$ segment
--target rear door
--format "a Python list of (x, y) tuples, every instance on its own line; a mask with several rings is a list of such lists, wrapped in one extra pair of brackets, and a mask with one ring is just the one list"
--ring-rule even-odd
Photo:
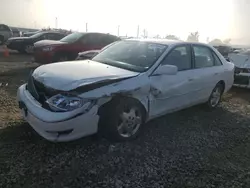
[(199, 101), (206, 101), (209, 97), (213, 89), (218, 82), (224, 78), (223, 74), (224, 70), (223, 71), (224, 67), (223, 68), (222, 63), (218, 57), (212, 49), (206, 46), (202, 45), (194, 44), (196, 45), (192, 45), (193, 53), (194, 65), (193, 74), (195, 75), (197, 88), (197, 93), (196, 99)]

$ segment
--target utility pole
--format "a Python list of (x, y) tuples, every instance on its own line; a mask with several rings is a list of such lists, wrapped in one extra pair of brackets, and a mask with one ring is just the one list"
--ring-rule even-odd
[(57, 30), (58, 26), (58, 20), (56, 16), (55, 21), (55, 27)]
[(137, 38), (139, 38), (140, 26), (138, 24), (137, 31)]
[(144, 29), (143, 32), (143, 37), (146, 38), (146, 29)]
[(120, 25), (118, 25), (117, 35), (119, 38), (119, 35)]
[(86, 32), (88, 32), (88, 23), (86, 23)]

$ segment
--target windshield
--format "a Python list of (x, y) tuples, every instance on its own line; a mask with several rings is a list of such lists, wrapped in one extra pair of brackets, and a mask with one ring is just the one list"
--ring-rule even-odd
[(101, 52), (95, 56), (92, 60), (95, 61), (103, 63), (125, 69), (138, 72), (143, 72), (149, 69), (157, 60), (167, 48), (167, 45), (166, 45), (155, 43), (136, 41), (120, 41), (115, 43)]
[(31, 38), (37, 38), (43, 35), (44, 33), (43, 32), (39, 32), (39, 33), (34, 34), (29, 37)]
[(60, 40), (61, 42), (74, 43), (75, 42), (82, 37), (85, 33), (81, 33), (75, 32), (77, 33), (73, 33), (68, 35)]

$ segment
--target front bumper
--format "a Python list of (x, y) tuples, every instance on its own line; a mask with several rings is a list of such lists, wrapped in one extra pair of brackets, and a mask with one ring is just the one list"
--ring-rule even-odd
[(41, 64), (45, 64), (52, 63), (53, 55), (54, 55), (53, 52), (45, 52), (38, 50), (35, 49), (34, 54), (34, 61), (37, 63)]
[(34, 99), (30, 93), (26, 89), (26, 83), (25, 85), (20, 86), (17, 93), (17, 99), (20, 105), (19, 106), (22, 110), (22, 114), (24, 118), (33, 128), (37, 133), (46, 139), (50, 141), (57, 142), (64, 142), (73, 140), (89, 135), (95, 134), (98, 129), (98, 125), (99, 117), (97, 114), (98, 106), (91, 107), (91, 110), (84, 114), (82, 114), (79, 112), (71, 111), (73, 112), (52, 112), (43, 108), (39, 102)]

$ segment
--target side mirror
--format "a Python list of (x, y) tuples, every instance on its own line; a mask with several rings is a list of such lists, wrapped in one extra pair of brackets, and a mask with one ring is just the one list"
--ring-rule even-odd
[(155, 71), (153, 74), (154, 75), (176, 75), (178, 71), (178, 70), (177, 66), (171, 65), (161, 65), (163, 66), (159, 66)]
[(229, 57), (225, 57), (226, 61), (230, 62), (230, 61)]

